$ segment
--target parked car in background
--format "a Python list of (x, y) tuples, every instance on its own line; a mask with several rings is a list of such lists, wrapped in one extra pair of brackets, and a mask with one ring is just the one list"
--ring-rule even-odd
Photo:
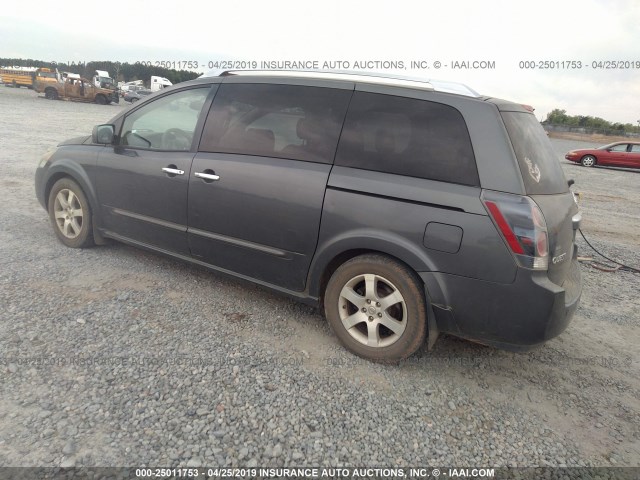
[(573, 162), (582, 164), (583, 166), (590, 167), (598, 165), (603, 166), (611, 166), (631, 168), (640, 168), (640, 142), (617, 142), (591, 149), (581, 149), (569, 151), (564, 158)]
[(153, 93), (151, 90), (142, 89), (138, 90), (132, 90), (125, 92), (124, 100), (128, 102), (133, 103)]
[(426, 341), (432, 347), (440, 331), (506, 349), (528, 349), (560, 334), (566, 328), (578, 304), (582, 289), (575, 237), (582, 216), (549, 140), (531, 109), (516, 103), (481, 96), (467, 88), (379, 76), (309, 72), (235, 72), (177, 84), (122, 111), (107, 124), (94, 127), (92, 135), (69, 140), (43, 157), (36, 171), (36, 195), (48, 212), (55, 235), (68, 247), (85, 248), (110, 238), (245, 279), (324, 309), (326, 318), (342, 344), (358, 355), (377, 361), (398, 361), (416, 352)]
[(125, 97), (124, 96), (127, 92), (146, 89), (143, 84), (141, 80), (136, 81), (124, 83), (119, 85), (119, 89), (121, 97)]

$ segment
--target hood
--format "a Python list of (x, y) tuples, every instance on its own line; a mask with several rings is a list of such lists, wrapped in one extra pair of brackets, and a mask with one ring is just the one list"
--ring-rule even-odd
[(75, 138), (68, 139), (58, 144), (58, 146), (71, 145), (80, 145), (91, 139), (91, 135), (83, 135), (85, 136), (73, 137)]

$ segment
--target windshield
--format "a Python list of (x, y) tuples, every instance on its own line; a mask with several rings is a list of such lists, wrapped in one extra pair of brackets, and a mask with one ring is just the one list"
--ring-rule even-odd
[(101, 85), (109, 85), (113, 84), (113, 79), (109, 77), (98, 77), (99, 81)]
[(531, 195), (564, 193), (569, 189), (558, 156), (544, 130), (533, 114), (522, 112), (501, 112), (502, 116), (518, 161), (527, 194)]

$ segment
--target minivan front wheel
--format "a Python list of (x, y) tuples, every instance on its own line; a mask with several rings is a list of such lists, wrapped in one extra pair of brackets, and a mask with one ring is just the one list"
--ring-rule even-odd
[(424, 294), (421, 283), (408, 267), (382, 255), (368, 254), (351, 259), (338, 268), (332, 276), (326, 288), (324, 302), (326, 316), (332, 329), (343, 345), (359, 356), (379, 362), (395, 362), (411, 356), (423, 344), (426, 333), (426, 312)]
[(91, 209), (84, 193), (78, 184), (69, 178), (62, 178), (53, 185), (49, 196), (48, 207), (50, 219), (57, 237), (67, 246), (73, 248), (85, 248), (94, 245), (92, 227)]

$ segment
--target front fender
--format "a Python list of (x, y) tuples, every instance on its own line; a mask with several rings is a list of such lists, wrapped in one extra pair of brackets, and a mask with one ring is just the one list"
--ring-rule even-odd
[(66, 177), (72, 178), (81, 187), (87, 198), (91, 206), (92, 212), (96, 212), (98, 205), (97, 195), (87, 172), (78, 164), (71, 162), (61, 162), (54, 165), (49, 169), (44, 194), (45, 207), (48, 208), (49, 194), (54, 183), (61, 178)]
[(99, 232), (101, 221), (99, 215), (99, 202), (92, 178), (99, 152), (94, 145), (74, 145), (67, 148), (60, 148), (47, 165), (36, 172), (36, 182), (39, 183), (38, 188), (41, 194), (43, 206), (48, 209), (49, 194), (55, 182), (61, 178), (68, 177), (75, 181), (83, 191), (90, 205), (92, 216), (94, 236), (98, 243), (102, 243), (102, 237)]

